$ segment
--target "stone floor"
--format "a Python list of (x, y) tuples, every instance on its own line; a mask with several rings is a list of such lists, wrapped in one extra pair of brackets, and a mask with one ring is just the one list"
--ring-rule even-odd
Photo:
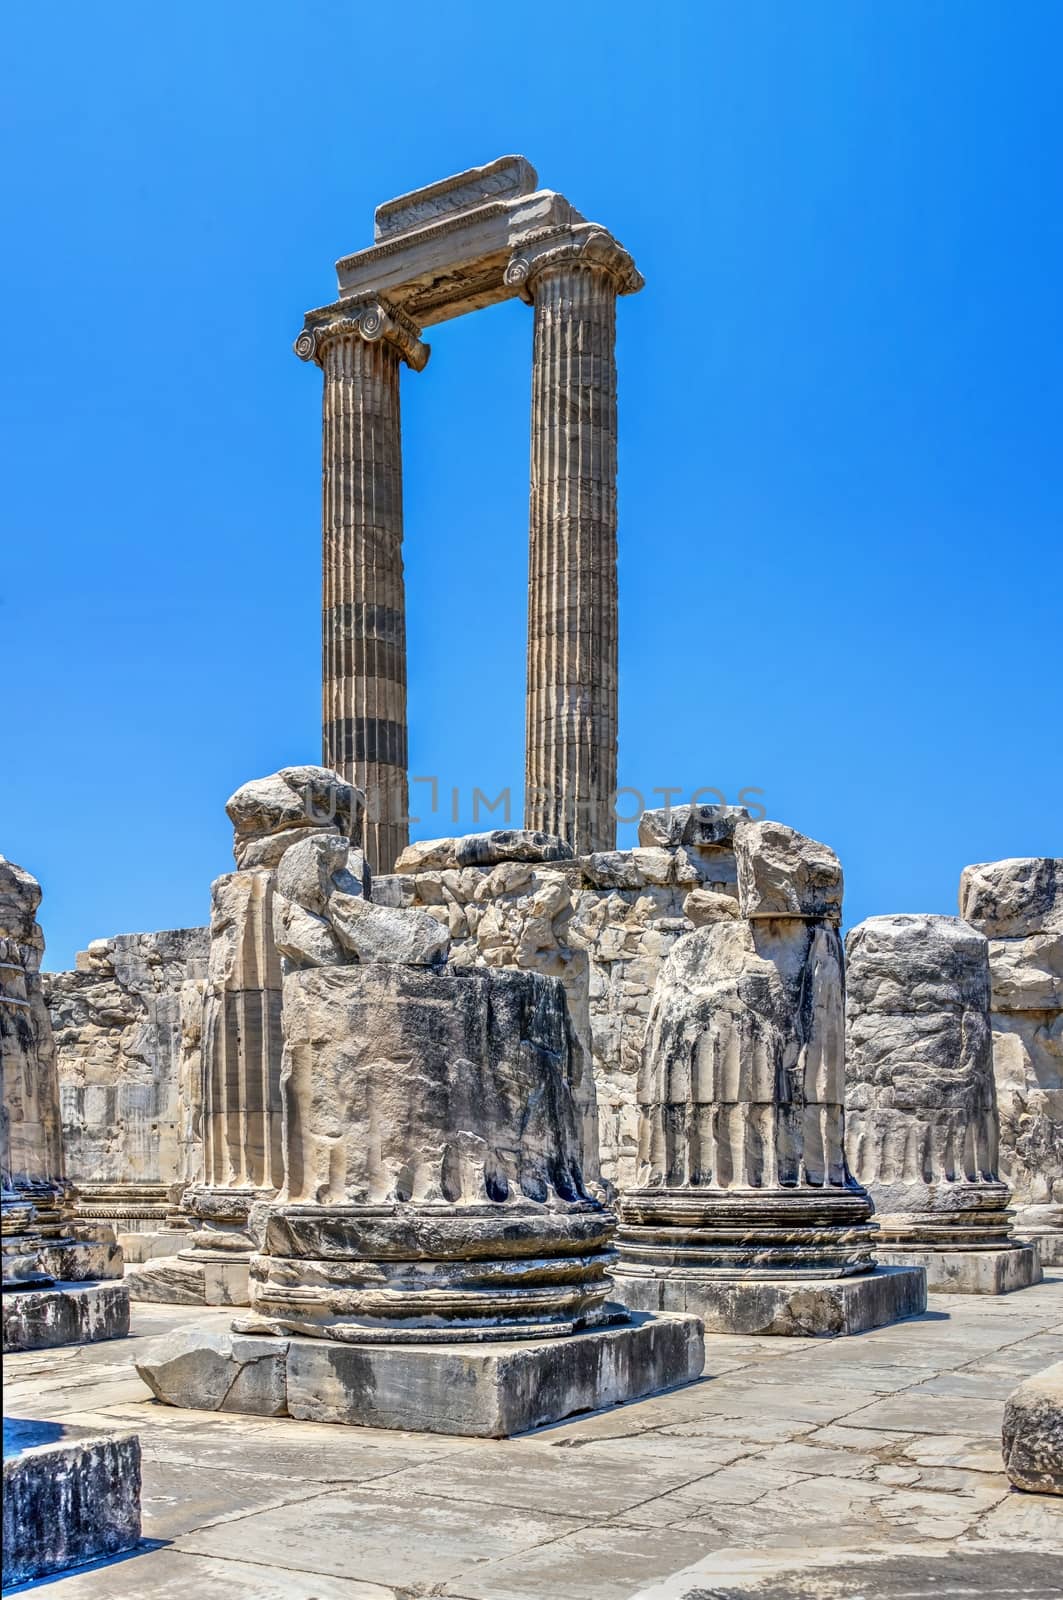
[(418, 1595), (480, 1600), (899, 1600), (917, 1595), (1063, 1597), (1063, 1499), (1012, 1491), (1002, 1473), (999, 1445), (1003, 1400), (1021, 1378), (1063, 1357), (1063, 1274), (1055, 1272), (1042, 1285), (1003, 1297), (933, 1296), (925, 1317), (840, 1340), (709, 1337), (705, 1379), (686, 1389), (498, 1443), (171, 1410), (150, 1400), (132, 1369), (132, 1358), (151, 1336), (194, 1320), (225, 1323), (232, 1312), (136, 1304), (130, 1339), (7, 1358), (5, 1407), (13, 1415), (138, 1429), (144, 1457), (144, 1544), (137, 1554), (46, 1582), (53, 1600), (409, 1600)]

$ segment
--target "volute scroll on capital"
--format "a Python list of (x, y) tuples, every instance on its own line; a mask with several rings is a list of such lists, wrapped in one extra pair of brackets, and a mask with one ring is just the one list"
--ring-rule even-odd
[(636, 293), (644, 287), (644, 281), (628, 251), (606, 229), (594, 224), (575, 224), (529, 236), (509, 261), (504, 274), (505, 284), (516, 288), (527, 303), (533, 303), (534, 282), (546, 272), (580, 266), (599, 269), (613, 280), (617, 294)]
[(394, 346), (403, 361), (415, 371), (423, 370), (429, 358), (430, 346), (421, 340), (419, 327), (394, 304), (380, 297), (361, 302), (347, 303), (343, 302), (307, 313), (303, 328), (293, 345), (294, 352), (302, 361), (312, 361), (321, 366), (327, 344), (337, 337), (354, 334), (369, 342), (384, 340)]

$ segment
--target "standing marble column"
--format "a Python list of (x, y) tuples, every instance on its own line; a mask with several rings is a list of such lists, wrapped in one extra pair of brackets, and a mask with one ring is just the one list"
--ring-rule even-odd
[(534, 307), (526, 736), (526, 826), (562, 837), (579, 853), (615, 848), (616, 829), (618, 629), (617, 574), (617, 391), (615, 349), (616, 295), (638, 291), (644, 283), (627, 252), (604, 229), (583, 222), (551, 232), (526, 246), (510, 263), (505, 276)]
[(311, 312), (294, 348), (301, 359), (316, 362), (324, 372), (323, 429), (322, 756), (324, 765), (367, 793), (366, 855), (374, 869), (387, 873), (408, 841), (406, 658), (399, 367), (401, 360), (419, 372), (427, 363), (429, 348), (419, 340), (417, 327), (395, 307), (379, 299)]

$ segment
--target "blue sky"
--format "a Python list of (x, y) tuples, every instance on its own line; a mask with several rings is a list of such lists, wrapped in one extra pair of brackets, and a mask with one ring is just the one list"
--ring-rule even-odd
[[(847, 922), (887, 910), (951, 912), (965, 862), (1062, 850), (1063, 208), (1059, 207), (1061, 6), (921, 0), (635, 6), (406, 5), (396, 14), (322, 0), (6, 7), (1, 128), (9, 151), (7, 243), (0, 259), (7, 332), (1, 405), (7, 446), (0, 607), (4, 660), (0, 849), (42, 878), (48, 967), (63, 967), (94, 936), (205, 921), (210, 879), (232, 866), (224, 799), (246, 778), (319, 756), (319, 376), (290, 353), (304, 310), (333, 298), (335, 258), (370, 242), (376, 202), (511, 150), (629, 247), (648, 287), (620, 304), (621, 781), (636, 787), (760, 787), (769, 813), (834, 846), (847, 869)], [(428, 370), (403, 376), (412, 770), (439, 777), (443, 809), (414, 829), (420, 837), (470, 829), (472, 788), (520, 790), (522, 767), (531, 314), (517, 302), (431, 330)]]

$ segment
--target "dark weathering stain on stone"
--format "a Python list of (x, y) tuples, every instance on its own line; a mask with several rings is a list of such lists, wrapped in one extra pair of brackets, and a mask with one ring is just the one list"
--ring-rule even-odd
[(404, 724), (384, 719), (363, 717), (334, 719), (324, 725), (324, 745), (328, 764), (341, 769), (356, 761), (385, 764), (405, 768), (407, 764), (407, 730)]

